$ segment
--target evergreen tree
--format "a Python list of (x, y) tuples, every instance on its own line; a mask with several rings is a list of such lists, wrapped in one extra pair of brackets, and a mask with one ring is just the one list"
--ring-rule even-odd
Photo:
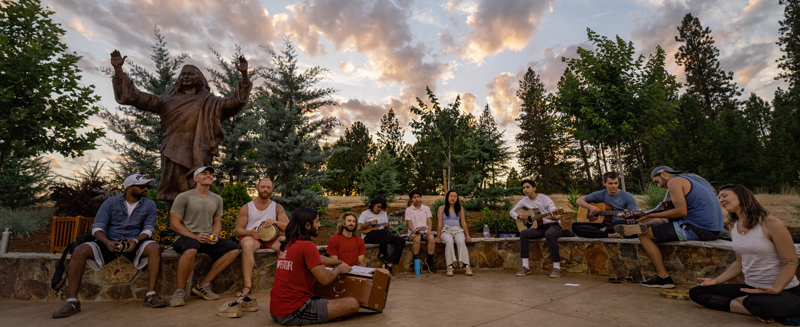
[(362, 189), (361, 195), (363, 203), (368, 204), (376, 196), (381, 196), (387, 200), (387, 202), (391, 202), (395, 200), (397, 196), (396, 191), (399, 187), (397, 180), (397, 173), (394, 167), (395, 158), (389, 154), (388, 150), (383, 150), (374, 161), (364, 166), (360, 174), (360, 181)]
[[(225, 136), (219, 145), (220, 156), (216, 171), (219, 181), (227, 180), (229, 185), (240, 181), (255, 188), (258, 181), (252, 168), (254, 159), (252, 132), (258, 127), (252, 98), (239, 113), (221, 122), (221, 128)], [(243, 57), (241, 46), (236, 46), (233, 56), (226, 61), (216, 50), (211, 49), (221, 70), (207, 69), (209, 76), (208, 82), (219, 93), (225, 97), (231, 96), (237, 89), (242, 77), (236, 66), (239, 62), (238, 58)], [(252, 77), (251, 82), (256, 83), (262, 72), (262, 67), (250, 67), (247, 75)]]
[[(106, 109), (102, 110), (98, 115), (104, 120), (108, 129), (123, 136), (124, 142), (109, 139), (110, 146), (119, 153), (121, 158), (116, 162), (117, 166), (111, 168), (116, 181), (120, 183), (130, 174), (136, 172), (154, 179), (153, 189), (157, 190), (161, 179), (161, 126), (160, 119), (157, 114), (137, 109), (132, 106), (119, 106), (115, 109), (122, 114), (113, 113)], [(145, 67), (131, 62), (128, 75), (138, 87), (142, 87), (148, 93), (159, 95), (169, 93), (188, 54), (182, 54), (176, 57), (171, 57), (165, 39), (156, 25), (154, 29), (155, 44), (151, 48), (153, 52), (150, 56), (155, 68), (154, 72), (148, 71)], [(107, 67), (101, 67), (102, 71), (109, 75), (113, 74), (112, 70)]]
[(52, 176), (49, 162), (43, 158), (17, 158), (13, 156), (7, 159), (7, 165), (0, 177), (0, 184), (4, 190), (0, 194), (0, 208), (8, 208), (12, 209), (23, 208), (39, 204), (49, 199), (46, 194), (47, 187), (52, 181)]
[(386, 150), (390, 152), (388, 153), (396, 158), (395, 167), (400, 185), (399, 192), (404, 194), (413, 189), (413, 179), (416, 178), (412, 172), (413, 162), (410, 153), (410, 146), (404, 142), (403, 137), (404, 133), (403, 129), (400, 125), (399, 120), (396, 116), (393, 109), (390, 109), (381, 119), (380, 129), (377, 135), (378, 152)]
[(357, 121), (351, 125), (339, 139), (334, 143), (333, 148), (336, 151), (331, 156), (326, 167), (330, 173), (328, 177), (322, 184), (328, 191), (333, 194), (350, 195), (361, 191), (360, 185), (356, 182), (359, 178), (362, 168), (373, 158), (374, 146), (372, 143), (372, 139), (366, 126), (361, 122)]
[(44, 153), (55, 152), (74, 158), (83, 155), (84, 151), (94, 149), (96, 140), (105, 134), (101, 128), (90, 128), (85, 132), (77, 132), (88, 127), (88, 118), (100, 110), (95, 104), (100, 98), (93, 94), (93, 86), (79, 86), (81, 75), (77, 64), (81, 57), (69, 51), (61, 39), (66, 33), (51, 17), (55, 12), (42, 7), (39, 0), (1, 1), (0, 6), (0, 61), (0, 118), (0, 176), (6, 176), (6, 165), (9, 160), (32, 160)]
[(800, 83), (800, 41), (797, 36), (800, 36), (800, 1), (792, 0), (778, 0), (779, 4), (785, 6), (784, 11), (784, 19), (779, 21), (780, 26), (779, 31), (780, 36), (777, 43), (781, 48), (783, 55), (777, 60), (778, 66), (782, 71), (775, 79), (782, 79), (788, 82), (790, 90), (794, 90)]
[(518, 193), (517, 190), (519, 187), (522, 179), (517, 171), (514, 167), (511, 167), (511, 169), (508, 174), (507, 176), (506, 183), (506, 189), (509, 190), (513, 190), (513, 192), (509, 192), (510, 194), (514, 194)]
[(566, 181), (556, 177), (563, 176), (565, 172), (560, 171), (566, 167), (560, 163), (565, 161), (563, 150), (566, 146), (566, 139), (563, 133), (556, 127), (556, 117), (554, 107), (548, 102), (544, 84), (540, 80), (539, 76), (529, 67), (524, 76), (519, 82), (519, 88), (516, 93), (521, 101), (520, 115), (517, 119), (521, 131), (516, 137), (518, 144), (518, 151), (517, 156), (522, 169), (522, 175), (527, 176), (535, 180), (542, 190), (546, 190), (550, 192), (563, 191), (566, 185)]
[(285, 48), (281, 53), (270, 50), (273, 66), (264, 70), (264, 86), (254, 101), (254, 108), (259, 125), (255, 132), (254, 150), (256, 155), (256, 164), (261, 176), (271, 177), (275, 186), (275, 201), (281, 204), (289, 211), (304, 205), (320, 208), (327, 207), (329, 199), (322, 197), (319, 190), (314, 188), (329, 174), (323, 168), (331, 154), (331, 150), (325, 150), (320, 147), (320, 143), (332, 134), (333, 129), (338, 123), (335, 117), (319, 118), (318, 111), (322, 107), (337, 104), (329, 97), (336, 91), (331, 88), (312, 88), (315, 84), (323, 80), (329, 70), (316, 66), (299, 71), (296, 50), (287, 38), (284, 42)]

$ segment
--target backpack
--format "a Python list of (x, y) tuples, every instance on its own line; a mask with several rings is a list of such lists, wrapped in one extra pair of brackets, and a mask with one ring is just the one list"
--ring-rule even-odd
[(77, 246), (84, 243), (91, 242), (95, 240), (94, 236), (90, 234), (84, 234), (76, 236), (76, 240), (68, 245), (62, 254), (61, 258), (59, 262), (56, 266), (50, 287), (56, 292), (60, 290), (63, 286), (66, 281), (64, 274), (66, 269), (65, 262), (67, 254), (71, 254)]

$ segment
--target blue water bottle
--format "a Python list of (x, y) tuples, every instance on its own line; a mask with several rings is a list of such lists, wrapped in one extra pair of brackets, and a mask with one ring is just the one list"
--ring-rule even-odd
[(414, 269), (415, 275), (420, 275), (421, 273), (420, 260), (421, 259), (418, 258), (414, 259)]

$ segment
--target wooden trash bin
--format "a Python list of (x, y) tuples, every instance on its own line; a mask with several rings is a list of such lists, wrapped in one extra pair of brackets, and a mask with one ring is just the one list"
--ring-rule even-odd
[(54, 217), (51, 226), (51, 234), (50, 251), (51, 253), (62, 252), (68, 247), (70, 243), (74, 242), (78, 235), (89, 233), (94, 220), (94, 217), (86, 217), (78, 216), (76, 217)]

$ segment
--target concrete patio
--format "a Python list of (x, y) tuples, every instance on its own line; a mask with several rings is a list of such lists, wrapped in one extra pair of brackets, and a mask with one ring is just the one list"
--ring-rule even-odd
[[(456, 277), (446, 277), (443, 272), (418, 276), (411, 274), (400, 274), (394, 277), (390, 289), (386, 310), (379, 314), (363, 311), (345, 320), (328, 324), (342, 326), (617, 326), (763, 326), (758, 320), (752, 317), (710, 310), (685, 300), (676, 300), (659, 297), (660, 290), (647, 288), (631, 283), (610, 284), (605, 277), (565, 275), (561, 278), (550, 278), (542, 272), (519, 278), (514, 276), (514, 271), (497, 269), (476, 269), (475, 276), (469, 277), (457, 273)], [(224, 294), (220, 301), (206, 301), (196, 297), (188, 297), (184, 307), (156, 309), (143, 307), (140, 300), (82, 302), (82, 312), (68, 318), (52, 319), (50, 315), (62, 305), (63, 301), (32, 301), (0, 300), (0, 320), (4, 326), (123, 326), (131, 325), (162, 326), (229, 326), (258, 325), (279, 326), (271, 320), (269, 313), (269, 290), (253, 293), (260, 303), (259, 312), (247, 313), (237, 319), (218, 317), (215, 312), (224, 302), (235, 299), (232, 294)]]

